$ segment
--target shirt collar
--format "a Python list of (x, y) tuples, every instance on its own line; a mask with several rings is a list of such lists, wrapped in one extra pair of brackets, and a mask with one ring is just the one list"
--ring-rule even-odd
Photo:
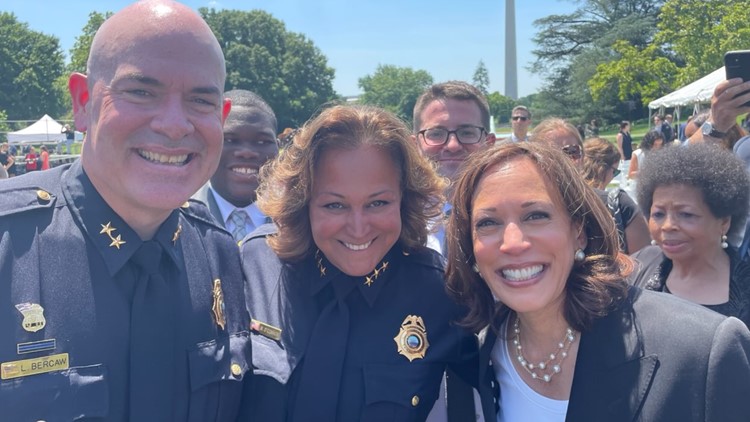
[[(344, 273), (336, 267), (320, 252), (313, 254), (307, 265), (312, 266), (308, 273), (313, 274), (310, 286), (310, 295), (314, 296), (322, 290), (333, 280), (339, 277), (345, 277), (350, 279), (349, 282), (356, 283), (357, 287), (367, 303), (372, 308), (384, 286), (397, 274), (400, 261), (406, 254), (401, 252), (403, 248), (398, 241), (389, 251), (372, 272), (366, 276), (350, 276)], [(366, 283), (368, 276), (372, 282), (369, 285)], [(324, 271), (320, 269), (323, 267)]]
[(252, 220), (254, 226), (258, 227), (262, 225), (266, 222), (266, 217), (258, 208), (255, 202), (245, 207), (237, 207), (235, 206), (225, 199), (211, 187), (210, 191), (214, 198), (222, 216), (224, 226), (226, 226), (232, 212), (236, 209), (244, 210)]
[[(143, 242), (133, 229), (107, 204), (95, 188), (81, 166), (80, 160), (77, 160), (63, 176), (63, 192), (70, 206), (71, 213), (77, 221), (96, 249), (100, 253), (111, 276), (115, 275), (128, 261)], [(172, 260), (176, 268), (182, 268), (177, 264), (181, 259), (181, 252), (178, 243), (182, 226), (180, 222), (180, 214), (178, 210), (174, 210), (160, 226), (153, 239), (159, 242), (163, 249)]]

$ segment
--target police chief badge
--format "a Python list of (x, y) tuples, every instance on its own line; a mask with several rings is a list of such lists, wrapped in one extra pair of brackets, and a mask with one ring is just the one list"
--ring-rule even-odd
[(401, 325), (399, 333), (394, 339), (397, 344), (399, 353), (407, 358), (410, 362), (418, 358), (424, 358), (426, 351), (429, 347), (429, 343), (427, 339), (427, 335), (424, 323), (421, 317), (412, 315), (408, 315)]
[(46, 320), (43, 314), (44, 309), (39, 304), (31, 303), (23, 303), (14, 305), (23, 316), (22, 325), (23, 329), (29, 332), (36, 332), (44, 328), (46, 324)]
[(221, 283), (220, 279), (215, 279), (213, 285), (213, 300), (212, 311), (217, 325), (223, 330), (225, 329), (226, 320), (225, 319), (225, 305), (223, 296), (223, 292), (221, 287)]

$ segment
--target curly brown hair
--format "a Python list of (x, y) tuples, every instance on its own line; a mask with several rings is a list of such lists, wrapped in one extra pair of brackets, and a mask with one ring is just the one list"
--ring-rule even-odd
[(432, 162), (421, 154), (406, 124), (393, 114), (377, 107), (357, 105), (338, 105), (324, 110), (316, 117), (307, 122), (295, 136), (292, 143), (274, 160), (261, 169), (257, 206), (278, 225), (278, 234), (269, 238), (268, 243), (281, 259), (294, 262), (304, 259), (315, 251), (309, 216), (309, 206), (317, 164), (326, 152), (333, 149), (353, 150), (364, 147), (374, 147), (387, 153), (400, 171), (400, 186), (402, 194), (401, 210), (402, 228), (400, 240), (407, 250), (426, 244), (428, 232), (428, 222), (441, 214), (446, 180), (438, 175)]
[(579, 331), (589, 329), (595, 319), (605, 315), (623, 296), (627, 285), (624, 280), (632, 270), (633, 264), (629, 257), (620, 253), (615, 225), (608, 210), (594, 190), (585, 183), (571, 163), (558, 149), (542, 142), (525, 142), (515, 143), (505, 142), (469, 157), (454, 191), (452, 212), (450, 216), (446, 235), (448, 248), (447, 285), (449, 291), (456, 301), (469, 309), (461, 324), (476, 332), (489, 325), (495, 330), (512, 310), (501, 303), (496, 304), (488, 286), (472, 268), (475, 261), (473, 253), (472, 207), (477, 188), (483, 176), (491, 167), (514, 160), (528, 159), (534, 162), (547, 180), (547, 187), (552, 195), (558, 195), (570, 215), (572, 222), (579, 224), (584, 228), (587, 239), (584, 262), (576, 263), (569, 274), (565, 289), (564, 317), (570, 326)]

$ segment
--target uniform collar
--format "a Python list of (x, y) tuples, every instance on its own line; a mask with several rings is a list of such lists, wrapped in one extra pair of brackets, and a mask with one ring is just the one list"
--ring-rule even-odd
[[(143, 242), (133, 229), (129, 227), (121, 217), (111, 209), (95, 188), (83, 169), (79, 159), (71, 167), (64, 177), (63, 184), (63, 193), (71, 207), (71, 212), (103, 259), (111, 276), (115, 275), (128, 261)], [(181, 256), (179, 241), (181, 229), (179, 211), (174, 210), (158, 229), (153, 239), (160, 244), (177, 268), (182, 267), (178, 264)]]
[[(314, 296), (326, 287), (331, 281), (340, 277), (349, 278), (348, 282), (356, 283), (358, 289), (370, 307), (372, 308), (384, 286), (392, 279), (397, 272), (400, 261), (402, 258), (400, 242), (397, 242), (389, 251), (376, 267), (377, 276), (374, 271), (367, 276), (352, 277), (344, 273), (336, 267), (320, 252), (310, 257), (308, 265), (312, 267), (309, 274), (313, 274), (310, 285), (310, 295)], [(368, 276), (372, 282), (368, 285), (366, 282)], [(325, 273), (321, 270), (321, 266), (325, 269)]]

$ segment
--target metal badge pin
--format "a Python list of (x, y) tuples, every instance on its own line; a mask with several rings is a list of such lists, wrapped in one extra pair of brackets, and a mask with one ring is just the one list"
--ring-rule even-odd
[(225, 316), (225, 305), (223, 296), (223, 292), (221, 287), (221, 283), (220, 279), (215, 279), (213, 283), (213, 300), (212, 311), (217, 325), (224, 331), (226, 323)]
[(399, 333), (394, 339), (397, 345), (398, 353), (406, 357), (410, 362), (416, 359), (423, 359), (429, 346), (425, 325), (421, 317), (412, 315), (408, 315), (401, 325)]
[(177, 240), (178, 240), (182, 230), (182, 228), (181, 224), (178, 224), (176, 231), (174, 232), (172, 240), (174, 246), (175, 243), (176, 245)]
[(280, 341), (281, 337), (282, 329), (260, 321), (253, 319), (251, 319), (250, 329), (266, 337), (276, 341)]
[(121, 235), (117, 235), (117, 237), (112, 237), (112, 232), (118, 230), (111, 226), (111, 222), (109, 222), (105, 225), (100, 223), (102, 229), (99, 234), (106, 234), (109, 238), (111, 240), (110, 247), (115, 247), (120, 250), (120, 246), (128, 242), (121, 239)]
[(43, 314), (44, 310), (40, 304), (30, 303), (15, 304), (16, 309), (24, 316), (23, 320), (21, 324), (23, 329), (29, 332), (36, 332), (44, 328), (46, 324), (46, 320)]

